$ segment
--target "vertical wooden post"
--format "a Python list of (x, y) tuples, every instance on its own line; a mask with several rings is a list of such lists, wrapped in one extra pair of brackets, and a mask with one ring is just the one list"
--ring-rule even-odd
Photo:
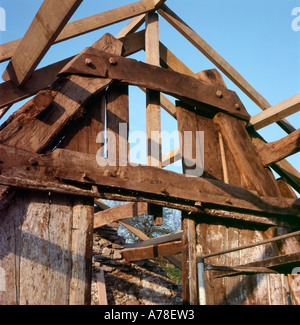
[[(197, 305), (198, 303), (197, 281), (196, 246), (196, 224), (194, 220), (189, 217), (188, 213), (182, 212), (182, 228), (183, 232), (182, 245), (182, 287), (183, 285), (182, 294), (183, 304)], [(196, 141), (197, 121), (195, 118), (195, 113), (190, 111), (191, 107), (177, 100), (176, 105), (176, 112), (178, 123), (178, 129), (181, 134), (181, 144), (180, 142), (182, 157), (183, 173), (191, 176), (196, 170), (196, 165), (191, 166), (190, 159), (196, 159), (197, 145), (200, 145)], [(190, 151), (185, 146), (184, 135), (185, 131), (192, 131), (192, 147)]]
[(183, 230), (182, 245), (182, 296), (183, 304), (197, 305), (198, 300), (197, 297), (197, 283), (196, 260), (196, 234), (195, 221), (189, 218), (187, 213), (182, 213), (182, 228)]
[[(106, 109), (107, 115), (107, 131), (113, 133), (116, 139), (116, 166), (127, 166), (129, 149), (128, 139), (129, 123), (129, 113), (128, 90), (128, 86), (112, 84), (107, 91), (107, 105)], [(113, 149), (115, 148), (108, 148), (108, 150)]]
[[(147, 89), (146, 94), (146, 103), (147, 107), (146, 111), (147, 125), (147, 146), (148, 156), (147, 160), (149, 165), (158, 167), (162, 167), (161, 141), (160, 137), (161, 129), (160, 100), (160, 93), (149, 89)], [(145, 46), (146, 59), (146, 63), (158, 66), (160, 65), (159, 42), (159, 28), (158, 15), (155, 13), (148, 13), (146, 16)]]

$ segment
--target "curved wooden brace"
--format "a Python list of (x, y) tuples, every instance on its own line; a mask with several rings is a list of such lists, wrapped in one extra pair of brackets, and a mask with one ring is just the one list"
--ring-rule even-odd
[(250, 117), (241, 101), (235, 92), (219, 86), (208, 85), (193, 77), (170, 70), (144, 63), (133, 59), (129, 59), (114, 55), (92, 48), (87, 48), (67, 64), (59, 73), (60, 76), (75, 75), (90, 76), (114, 79), (124, 83), (155, 90), (171, 95), (196, 107), (202, 110), (204, 109), (203, 104), (209, 105), (205, 109), (206, 113), (214, 113), (222, 111), (248, 121)]

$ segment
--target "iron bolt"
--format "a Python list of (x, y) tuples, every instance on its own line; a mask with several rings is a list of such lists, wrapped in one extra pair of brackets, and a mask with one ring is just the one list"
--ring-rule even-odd
[(222, 91), (218, 90), (216, 93), (216, 95), (218, 98), (222, 98), (223, 96)]
[(240, 110), (240, 106), (237, 102), (235, 105), (235, 109), (239, 111)]
[(90, 58), (86, 58), (85, 60), (85, 64), (88, 66), (92, 67), (93, 65), (93, 63), (91, 59)]
[(117, 62), (116, 58), (112, 57), (109, 58), (109, 63), (112, 65), (116, 65), (117, 63)]

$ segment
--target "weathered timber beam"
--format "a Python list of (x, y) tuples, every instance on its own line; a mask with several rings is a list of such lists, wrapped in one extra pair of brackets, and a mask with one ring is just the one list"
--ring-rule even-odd
[[(8, 106), (13, 104), (19, 101), (27, 98), (33, 95), (46, 88), (57, 80), (57, 76), (60, 70), (70, 61), (75, 57), (73, 56), (68, 58), (34, 71), (30, 79), (24, 83), (23, 87), (18, 87), (11, 81), (7, 81), (0, 84), (0, 108)], [(128, 56), (141, 50), (144, 48), (145, 36), (145, 31), (141, 31), (119, 39), (123, 44), (123, 49), (122, 56)]]
[[(11, 80), (0, 84), (0, 118), (7, 112), (12, 104), (25, 99), (33, 95), (46, 88), (50, 85), (57, 79), (57, 75), (62, 68), (75, 57), (73, 56), (63, 60), (34, 71), (30, 79), (24, 83), (23, 87), (17, 87)], [(143, 30), (133, 34), (129, 34), (122, 37), (116, 37), (123, 42), (123, 51), (122, 55), (125, 57), (135, 53), (145, 48), (145, 31)], [(192, 76), (193, 74), (174, 54), (161, 43), (160, 44), (160, 58), (162, 66), (167, 67), (178, 72)], [(161, 107), (165, 109), (171, 116), (176, 117), (176, 107), (162, 94), (160, 94), (160, 101)], [(119, 35), (124, 35), (124, 32)], [(146, 89), (140, 88), (144, 91)]]
[(124, 219), (131, 218), (143, 215), (148, 213), (148, 203), (138, 202), (136, 203), (129, 203), (117, 206), (94, 214), (94, 229), (97, 228), (101, 227), (110, 223)]
[(146, 259), (158, 257), (162, 257), (166, 256), (175, 255), (181, 252), (182, 246), (182, 242), (180, 241), (176, 241), (176, 242), (154, 245), (145, 247), (128, 249), (124, 249), (122, 252), (123, 258), (128, 261), (133, 261)]
[[(73, 56), (63, 60), (34, 71), (30, 79), (24, 83), (23, 87), (17, 87), (11, 80), (0, 84), (0, 109), (0, 118), (7, 112), (11, 105), (19, 101), (27, 98), (46, 88), (50, 85), (57, 79), (57, 75), (62, 68), (75, 57)], [(145, 48), (145, 31), (143, 30), (133, 34), (129, 34), (122, 37), (117, 37), (123, 44), (123, 51), (122, 55), (125, 57), (135, 53)], [(193, 72), (187, 67), (168, 49), (160, 42), (160, 57), (161, 65), (169, 68), (178, 72), (192, 76)], [(176, 107), (162, 94), (160, 94), (160, 101), (161, 107), (165, 109), (171, 116), (176, 117)], [(140, 88), (144, 91), (146, 89)]]
[(104, 192), (108, 189), (116, 193), (131, 197), (136, 195), (146, 198), (172, 202), (181, 201), (185, 204), (193, 206), (198, 203), (202, 207), (222, 207), (226, 210), (252, 211), (252, 214), (271, 214), (288, 216), (299, 216), (299, 200), (278, 197), (258, 196), (255, 192), (223, 183), (219, 181), (186, 176), (158, 168), (148, 166), (100, 167), (97, 163), (94, 155), (86, 154), (67, 150), (57, 149), (50, 153), (41, 155), (4, 145), (0, 145), (2, 165), (0, 163), (0, 184), (9, 185), (24, 188), (28, 188), (78, 194), (96, 197), (101, 197), (95, 187)]
[(287, 157), (300, 151), (300, 128), (292, 133), (281, 139), (277, 141), (271, 142), (265, 145), (258, 148), (257, 151), (264, 166), (269, 166)]
[[(102, 28), (145, 13), (152, 11), (164, 1), (147, 1), (143, 0), (145, 1), (140, 1), (101, 13), (88, 17), (68, 23), (53, 43), (58, 43), (89, 32)], [(0, 45), (0, 63), (10, 59), (14, 54), (22, 39), (19, 39)], [(125, 35), (120, 35), (121, 37)]]
[(261, 195), (279, 196), (279, 191), (276, 187), (275, 179), (268, 172), (263, 166), (257, 154), (254, 146), (252, 145), (250, 136), (248, 134), (244, 123), (224, 113), (217, 113), (213, 119), (214, 123), (222, 135), (223, 138), (234, 158), (236, 164), (240, 172), (245, 188), (256, 190)]
[(133, 33), (137, 31), (139, 27), (143, 26), (142, 25), (145, 21), (145, 14), (142, 14), (142, 15), (134, 17), (115, 37), (119, 39)]
[[(57, 143), (61, 138), (60, 132), (67, 126), (70, 121), (78, 118), (82, 115), (86, 102), (95, 94), (104, 89), (112, 83), (112, 79), (106, 78), (93, 78), (77, 76), (70, 76), (67, 78), (60, 78), (49, 87), (46, 91), (39, 94), (36, 97), (46, 94), (51, 94), (53, 101), (49, 107), (42, 108), (32, 104), (35, 98), (27, 103), (9, 119), (9, 123), (0, 131), (0, 142), (10, 145), (15, 145), (20, 148), (25, 147), (29, 150), (36, 152), (40, 152)], [(93, 45), (99, 49), (105, 49), (113, 54), (121, 55), (123, 47), (123, 43), (115, 39), (109, 34), (105, 34), (102, 38)]]
[[(283, 159), (282, 160), (272, 163), (270, 167), (277, 173), (282, 177), (284, 177), (291, 186), (300, 194), (300, 174), (287, 160)], [(165, 167), (174, 162), (181, 159), (180, 148), (176, 148), (170, 152), (163, 154), (163, 166)], [(268, 143), (256, 132), (252, 130), (249, 130), (249, 134), (251, 138), (252, 142), (258, 150), (262, 147), (266, 146)], [(176, 109), (175, 105), (166, 99), (168, 104), (167, 109), (163, 106), (162, 107), (172, 116), (176, 119)]]
[[(169, 8), (165, 4), (158, 9), (158, 13), (176, 29), (189, 41), (203, 54), (213, 63), (237, 86), (252, 100), (263, 110), (271, 107), (270, 103), (249, 84), (232, 66), (203, 39)], [(288, 134), (296, 130), (287, 120), (282, 120), (277, 122), (280, 127), (284, 129)]]
[(9, 109), (10, 109), (11, 105), (6, 105), (8, 106), (5, 106), (1, 108), (0, 109), (0, 119), (4, 116)]
[(300, 110), (300, 94), (298, 94), (282, 102), (267, 109), (262, 112), (252, 116), (249, 122), (248, 127), (253, 129), (258, 130), (271, 124), (277, 122), (281, 119), (297, 112)]
[[(251, 212), (243, 213), (241, 211), (237, 212), (222, 210), (219, 207), (215, 209), (202, 207), (202, 202), (197, 203), (193, 206), (187, 202), (179, 201), (168, 201), (164, 199), (151, 198), (142, 196), (142, 194), (135, 193), (123, 195), (106, 191), (101, 191), (99, 195), (102, 199), (113, 200), (137, 202), (143, 202), (156, 204), (169, 208), (188, 212), (189, 214), (193, 214), (193, 218), (197, 218), (205, 223), (217, 223), (226, 225), (234, 223), (236, 227), (248, 227), (256, 229), (267, 228), (273, 226), (293, 227), (294, 223), (289, 217), (283, 219), (273, 215), (264, 216), (251, 214)], [(296, 223), (298, 225), (297, 221), (293, 219)]]
[[(143, 241), (150, 240), (150, 239), (148, 236), (138, 229), (134, 227), (130, 224), (128, 220), (124, 220), (119, 222), (124, 227), (131, 232), (137, 237)], [(181, 262), (173, 256), (165, 256), (163, 257), (178, 268), (181, 269), (182, 267)]]
[(106, 289), (104, 273), (104, 271), (100, 268), (99, 272), (96, 273), (96, 277), (98, 296), (98, 305), (108, 305)]
[(245, 275), (255, 274), (259, 273), (263, 273), (267, 274), (272, 273), (278, 274), (278, 272), (269, 268), (264, 267), (260, 266), (249, 266), (245, 265), (228, 267), (228, 266), (211, 265), (207, 264), (209, 265), (205, 265), (205, 270), (213, 270), (218, 272), (214, 272), (214, 277), (218, 278), (222, 277), (240, 275), (244, 274)]
[(11, 80), (4, 82), (0, 84), (0, 107), (4, 107), (9, 106), (17, 102), (25, 99), (33, 95), (46, 88), (54, 82), (57, 78), (58, 72), (74, 57), (71, 57), (55, 63), (34, 71), (30, 79), (24, 83), (22, 87), (17, 87)]
[[(161, 118), (160, 97), (160, 93), (151, 89), (146, 89), (146, 122), (147, 144), (147, 164), (153, 166), (162, 167), (161, 158), (162, 160), (161, 147)], [(159, 37), (159, 25), (158, 14), (154, 12), (146, 14), (145, 35), (145, 62), (152, 65), (159, 66), (160, 64)]]
[(155, 245), (166, 243), (168, 242), (179, 241), (182, 239), (182, 231), (178, 231), (178, 232), (165, 235), (148, 239), (141, 242), (128, 245), (126, 248), (137, 248)]
[[(234, 270), (229, 270), (219, 271), (215, 273), (215, 277), (233, 276), (245, 273), (276, 273), (291, 274), (293, 269), (300, 264), (300, 252), (296, 252), (298, 253), (289, 254), (273, 257), (266, 259), (242, 265), (232, 267)], [(209, 269), (220, 268), (220, 267), (211, 266), (213, 267)]]
[[(235, 92), (227, 89), (220, 90), (219, 87), (206, 84), (198, 80), (191, 76), (186, 75), (167, 69), (162, 68), (114, 55), (110, 55), (105, 52), (96, 50), (92, 48), (87, 48), (64, 67), (60, 73), (63, 76), (73, 74), (110, 78), (118, 80), (121, 82), (166, 93), (184, 101), (187, 101), (193, 105), (198, 106), (203, 110), (203, 103), (209, 105), (206, 111), (211, 112), (214, 108), (221, 110), (245, 120), (249, 120), (250, 117), (241, 101)], [(93, 62), (93, 67), (90, 67), (85, 64), (87, 58)]]
[(169, 68), (173, 70), (181, 73), (195, 77), (196, 76), (193, 72), (192, 70), (191, 70), (168, 49), (163, 43), (159, 42), (160, 58), (160, 65), (165, 68)]
[(35, 69), (64, 27), (70, 18), (82, 2), (82, 0), (70, 0), (61, 2), (49, 0), (44, 0), (39, 10), (12, 57), (10, 62), (3, 76), (4, 81), (10, 79), (17, 85), (23, 84), (31, 75)]
[[(287, 160), (284, 159), (282, 160), (272, 164), (270, 167), (277, 173), (282, 177), (299, 193), (300, 193), (300, 175), (299, 171), (294, 168)], [(252, 130), (248, 130), (251, 137), (252, 142), (259, 151), (259, 148), (266, 145), (267, 143), (256, 131)]]

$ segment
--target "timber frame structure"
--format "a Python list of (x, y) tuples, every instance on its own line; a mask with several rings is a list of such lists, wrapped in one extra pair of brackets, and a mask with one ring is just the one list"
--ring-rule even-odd
[[(0, 269), (5, 271), (5, 290), (0, 291), (0, 304), (90, 304), (92, 240), (93, 229), (117, 221), (134, 231), (125, 219), (149, 213), (154, 216), (154, 223), (159, 224), (162, 218), (162, 206), (182, 210), (182, 232), (152, 239), (140, 233), (135, 233), (144, 241), (122, 251), (128, 261), (164, 256), (182, 270), (183, 290), (183, 304), (300, 304), (300, 293), (295, 288), (295, 277), (291, 272), (300, 262), (299, 231), (300, 203), (292, 188), (300, 194), (300, 174), (284, 158), (299, 151), (300, 133), (284, 118), (300, 109), (300, 93), (272, 107), (242, 76), (166, 5), (165, 0), (143, 0), (73, 22), (67, 22), (83, 0), (56, 1), (44, 0), (38, 13), (22, 39), (0, 45), (0, 62), (9, 61), (0, 86), (0, 113), (2, 117), (15, 102), (34, 96), (1, 126), (0, 135)], [(145, 90), (147, 102), (148, 166), (127, 165), (128, 136), (120, 133), (119, 126), (123, 122), (129, 129), (128, 106), (128, 84)], [(194, 169), (186, 161), (185, 142), (181, 142), (181, 147), (162, 156), (160, 138), (152, 139), (153, 131), (161, 132), (160, 113), (161, 107), (177, 120), (179, 134), (192, 131), (193, 158), (201, 145), (195, 140), (197, 131), (205, 131), (203, 149), (205, 157), (204, 174), (192, 177)], [(40, 69), (35, 69), (51, 45), (130, 18), (133, 18), (116, 37), (106, 34), (97, 42), (77, 55)], [(161, 43), (158, 36), (158, 16), (163, 17), (213, 63), (216, 69), (202, 71), (195, 74)], [(103, 130), (109, 130), (117, 137), (117, 166), (100, 166), (95, 159), (100, 146), (97, 136)], [(225, 75), (264, 111), (251, 117), (235, 92), (227, 89), (221, 74)], [(256, 131), (272, 123), (277, 123), (288, 135), (274, 143), (267, 143)], [(183, 175), (162, 168), (182, 158)], [(129, 203), (110, 209), (101, 199), (121, 200)], [(145, 49), (146, 63), (140, 62), (126, 57)], [(170, 102), (162, 93), (176, 97), (176, 105)], [(182, 251), (182, 265), (172, 256)], [(272, 173), (271, 168), (282, 177), (277, 181)], [(157, 156), (150, 151), (152, 143), (156, 147)], [(138, 30), (145, 22), (145, 29)]]

